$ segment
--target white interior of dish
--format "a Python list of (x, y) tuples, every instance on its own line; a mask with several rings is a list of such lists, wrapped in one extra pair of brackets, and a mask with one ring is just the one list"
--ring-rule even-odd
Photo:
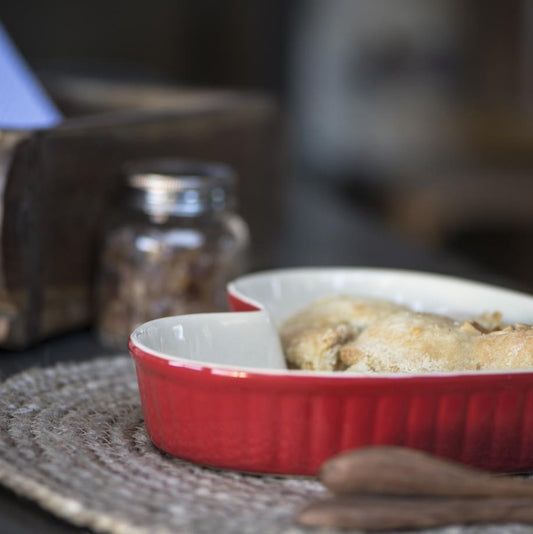
[[(383, 269), (357, 268), (301, 268), (271, 271), (244, 276), (228, 285), (228, 292), (242, 300), (258, 307), (262, 311), (187, 315), (154, 320), (139, 327), (132, 333), (132, 342), (145, 351), (180, 365), (185, 361), (188, 367), (208, 365), (233, 374), (240, 369), (258, 372), (299, 374), (316, 376), (325, 375), (344, 379), (358, 375), (345, 373), (287, 370), (276, 326), (288, 317), (320, 297), (338, 295), (370, 296), (389, 300), (409, 306), (415, 310), (446, 314), (459, 319), (485, 312), (500, 311), (507, 322), (533, 324), (533, 296), (462, 279), (433, 274)], [(424, 375), (497, 374), (501, 371), (427, 373)], [(380, 374), (379, 376), (407, 377), (399, 374)]]
[(518, 292), (453, 277), (425, 273), (384, 269), (356, 268), (299, 268), (264, 272), (247, 275), (229, 284), (228, 291), (237, 297), (266, 310), (276, 325), (320, 297), (339, 295), (368, 296), (385, 299), (408, 306), (415, 310), (445, 314), (458, 319), (486, 312), (500, 311), (507, 322), (533, 324), (533, 297)]
[(179, 358), (193, 362), (200, 362), (215, 365), (269, 369), (286, 369), (285, 361), (277, 332), (266, 312), (244, 312), (197, 314), (163, 318), (146, 323), (135, 330), (132, 335), (132, 341), (143, 350), (167, 359)]

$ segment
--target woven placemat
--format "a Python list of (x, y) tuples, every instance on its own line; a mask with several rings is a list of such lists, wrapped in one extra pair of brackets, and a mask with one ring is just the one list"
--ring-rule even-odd
[(166, 455), (153, 446), (145, 431), (133, 365), (128, 356), (97, 359), (88, 363), (61, 365), (46, 369), (35, 369), (15, 376), (0, 385), (0, 482), (18, 493), (37, 502), (44, 508), (77, 525), (86, 526), (96, 531), (120, 534), (162, 533), (282, 533), (302, 531), (291, 525), (293, 513), (306, 501), (324, 493), (318, 482), (308, 479), (247, 475), (235, 472), (207, 469)]
[[(210, 534), (215, 533), (294, 534), (311, 532), (292, 525), (293, 514), (307, 502), (324, 496), (325, 490), (316, 480), (302, 478), (257, 476), (228, 471), (219, 471), (199, 466), (166, 455), (153, 446), (145, 431), (133, 364), (128, 356), (99, 359), (80, 364), (64, 364), (45, 369), (34, 369), (15, 376), (0, 385), (0, 482), (60, 517), (80, 526), (86, 526), (96, 531), (117, 534)], [(533, 528), (521, 525), (453, 527), (423, 531), (427, 533), (532, 533)]]

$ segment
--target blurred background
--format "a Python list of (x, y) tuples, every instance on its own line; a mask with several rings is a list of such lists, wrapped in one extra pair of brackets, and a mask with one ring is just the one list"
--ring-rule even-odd
[(268, 1), (246, 0), (128, 0), (77, 2), (70, 0), (3, 0), (0, 18), (25, 57), (44, 81), (58, 75), (127, 81), (261, 90), (271, 94), (281, 108), (289, 133), (291, 174), (305, 180), (324, 181), (367, 209), (376, 211), (404, 233), (431, 246), (446, 247), (477, 258), (532, 283), (533, 193), (533, 2), (526, 0), (494, 1), (472, 0), (272, 0)]
[[(109, 83), (189, 87), (230, 88), (267, 94), (276, 104), (282, 121), (283, 178), (271, 186), (288, 192), (291, 183), (327, 190), (352, 206), (384, 222), (392, 231), (426, 247), (461, 255), (506, 275), (533, 291), (533, 2), (529, 0), (488, 1), (478, 0), (172, 0), (126, 0), (79, 2), (68, 0), (4, 0), (0, 7), (0, 19), (18, 47), (67, 115), (94, 112), (90, 98)], [(65, 91), (85, 93), (84, 107), (71, 108), (61, 97)], [(127, 105), (127, 98), (120, 97), (114, 106)]]

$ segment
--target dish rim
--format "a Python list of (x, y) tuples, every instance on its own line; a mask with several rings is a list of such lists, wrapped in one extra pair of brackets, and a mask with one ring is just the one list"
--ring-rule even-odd
[(464, 285), (472, 286), (481, 290), (488, 290), (522, 299), (525, 298), (533, 301), (533, 296), (520, 291), (463, 277), (426, 271), (380, 267), (368, 267), (364, 266), (358, 267), (335, 266), (313, 267), (306, 266), (302, 267), (294, 267), (270, 269), (248, 273), (231, 280), (227, 285), (227, 294), (233, 296), (246, 303), (261, 309), (266, 308), (262, 303), (243, 293), (237, 286), (243, 282), (270, 276), (285, 274), (297, 274), (330, 273), (334, 275), (351, 273), (356, 272), (362, 275), (384, 275), (403, 276), (407, 278), (420, 277), (429, 281), (457, 283)]
[[(494, 370), (435, 371), (404, 373), (399, 372), (381, 373), (383, 372), (367, 373), (281, 369), (273, 369), (257, 367), (240, 366), (189, 359), (155, 350), (147, 346), (138, 339), (139, 331), (150, 326), (154, 326), (164, 321), (169, 322), (184, 317), (198, 316), (199, 320), (203, 314), (189, 314), (163, 317), (146, 322), (135, 329), (130, 336), (128, 344), (131, 353), (135, 356), (136, 349), (165, 363), (170, 367), (184, 368), (193, 371), (242, 378), (261, 377), (269, 377), (278, 379), (297, 378), (304, 380), (317, 379), (332, 379), (344, 381), (356, 381), (372, 379), (403, 380), (427, 378), (438, 379), (447, 379), (461, 377), (488, 376), (533, 375), (533, 368), (498, 369)], [(346, 273), (374, 274), (414, 276), (421, 276), (429, 280), (454, 282), (476, 287), (482, 290), (488, 290), (514, 297), (524, 298), (533, 300), (533, 296), (515, 290), (455, 276), (421, 271), (384, 268), (356, 267), (291, 267), (254, 272), (239, 277), (227, 284), (227, 297), (233, 297), (258, 309), (247, 311), (231, 311), (226, 313), (256, 313), (265, 311), (265, 305), (246, 295), (236, 286), (242, 281), (285, 273), (311, 273), (315, 272)]]

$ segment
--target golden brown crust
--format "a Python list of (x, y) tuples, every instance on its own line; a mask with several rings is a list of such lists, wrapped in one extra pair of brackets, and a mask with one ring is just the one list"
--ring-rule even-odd
[(509, 327), (503, 330), (494, 332), (481, 336), (475, 340), (473, 350), (473, 364), (476, 369), (492, 370), (501, 369), (506, 369), (533, 368), (533, 327), (524, 325), (516, 325), (513, 327)]
[(368, 298), (355, 298), (343, 296), (337, 296), (320, 299), (293, 316), (282, 325), (280, 329), (281, 338), (287, 360), (290, 366), (302, 369), (319, 370), (338, 370), (347, 368), (339, 358), (339, 349), (345, 344), (352, 340), (369, 324), (394, 312), (403, 308), (399, 305), (386, 301)]
[(329, 326), (313, 327), (299, 331), (284, 340), (285, 355), (290, 365), (302, 369), (328, 371), (339, 369), (339, 360), (338, 356), (339, 348), (350, 339), (353, 339), (353, 330), (345, 323), (341, 323), (336, 326)]
[[(351, 371), (362, 371), (367, 368), (375, 372), (401, 372), (406, 373), (436, 371), (467, 370), (470, 365), (468, 355), (472, 349), (472, 339), (481, 335), (479, 331), (468, 333), (461, 330), (456, 322), (446, 317), (430, 314), (401, 311), (370, 325), (351, 343), (341, 351), (341, 358)], [(352, 349), (356, 349), (359, 358), (354, 361)]]
[(352, 372), (394, 372), (407, 373), (533, 368), (533, 327), (526, 325), (505, 326), (500, 312), (487, 313), (462, 323), (441, 315), (414, 312), (403, 306), (381, 300), (341, 296), (322, 299), (315, 302), (285, 322), (280, 329), (281, 338), (289, 366), (308, 370), (346, 370)]

